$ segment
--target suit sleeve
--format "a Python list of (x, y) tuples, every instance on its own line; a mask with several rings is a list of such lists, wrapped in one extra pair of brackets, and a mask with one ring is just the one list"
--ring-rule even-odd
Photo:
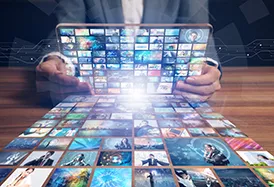
[[(183, 1), (180, 1), (180, 6), (176, 22), (179, 23), (210, 23), (210, 19), (211, 15), (209, 9), (209, 0), (187, 0)], [(218, 68), (222, 74), (222, 72), (221, 63), (218, 56), (215, 46), (214, 38), (213, 35), (209, 38), (206, 56), (215, 60), (219, 62), (219, 64)]]
[(57, 0), (58, 4), (58, 5), (55, 10), (55, 12), (58, 23), (85, 23), (86, 21), (86, 8), (84, 0)]
[[(58, 4), (56, 8), (55, 7), (54, 15), (56, 19), (56, 25), (62, 23), (86, 23), (86, 9), (85, 0), (56, 0)], [(56, 52), (58, 51), (56, 37), (55, 29), (53, 30), (52, 30), (48, 37), (49, 41), (47, 44), (51, 46), (51, 48), (45, 48), (42, 52), (43, 59), (47, 56), (52, 52)], [(58, 56), (62, 56), (59, 54), (58, 52)]]
[(29, 162), (25, 164), (23, 165), (25, 166), (35, 166), (37, 164), (37, 160), (33, 160)]
[(148, 163), (150, 161), (148, 160), (142, 160), (142, 165), (144, 165)]

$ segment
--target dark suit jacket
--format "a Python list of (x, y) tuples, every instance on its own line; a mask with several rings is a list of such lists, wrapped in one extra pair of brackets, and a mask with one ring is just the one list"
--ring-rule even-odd
[(161, 165), (162, 166), (167, 166), (170, 164), (157, 160), (158, 159), (153, 159), (153, 161), (150, 157), (149, 159), (145, 160), (142, 161), (142, 165), (144, 165), (148, 163), (148, 166), (157, 166), (157, 164)]
[[(209, 18), (210, 14), (208, 10), (208, 0), (143, 0), (144, 6), (142, 21), (142, 23), (167, 24), (178, 23), (209, 23)], [(122, 7), (122, 0), (57, 0), (59, 4), (56, 8), (56, 13), (57, 19), (59, 23), (124, 23), (124, 19)], [(218, 57), (215, 49), (212, 37), (209, 41), (209, 45), (211, 46), (207, 52), (207, 56), (212, 58), (218, 61)]]
[[(36, 160), (33, 160), (25, 164), (24, 166), (40, 166), (41, 163), (43, 159), (41, 158), (40, 158)], [(54, 161), (52, 159), (48, 159), (46, 163), (45, 162), (44, 166), (52, 166), (52, 165)]]

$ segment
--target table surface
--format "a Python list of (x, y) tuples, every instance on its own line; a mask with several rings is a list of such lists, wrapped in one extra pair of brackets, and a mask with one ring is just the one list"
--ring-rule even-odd
[[(251, 138), (261, 145), (265, 149), (274, 155), (274, 67), (223, 67), (222, 89), (213, 96), (209, 101), (209, 103), (215, 111), (223, 115)], [(50, 108), (44, 108), (40, 106), (34, 96), (36, 95), (35, 82), (35, 73), (32, 69), (22, 68), (0, 68), (0, 143), (0, 148), (2, 148), (26, 129), (48, 112)]]

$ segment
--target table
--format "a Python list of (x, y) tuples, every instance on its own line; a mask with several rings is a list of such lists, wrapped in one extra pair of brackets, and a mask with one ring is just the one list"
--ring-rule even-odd
[[(223, 67), (222, 90), (218, 92), (210, 99), (209, 103), (215, 111), (222, 114), (236, 125), (240, 129), (262, 146), (266, 150), (274, 155), (274, 71), (274, 67)], [(44, 115), (49, 109), (39, 105), (36, 97), (35, 80), (35, 73), (33, 69), (27, 68), (10, 68), (6, 67), (0, 69), (0, 148), (2, 148), (21, 133)]]

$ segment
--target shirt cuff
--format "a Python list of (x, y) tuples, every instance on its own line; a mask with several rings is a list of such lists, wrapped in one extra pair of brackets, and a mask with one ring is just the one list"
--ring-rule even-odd
[(56, 56), (62, 60), (65, 64), (66, 68), (66, 74), (70, 76), (75, 76), (75, 67), (69, 58), (65, 56), (59, 52), (52, 52), (48, 54), (44, 56), (43, 56), (39, 64), (40, 64), (46, 61), (48, 57), (49, 58), (51, 56)]

